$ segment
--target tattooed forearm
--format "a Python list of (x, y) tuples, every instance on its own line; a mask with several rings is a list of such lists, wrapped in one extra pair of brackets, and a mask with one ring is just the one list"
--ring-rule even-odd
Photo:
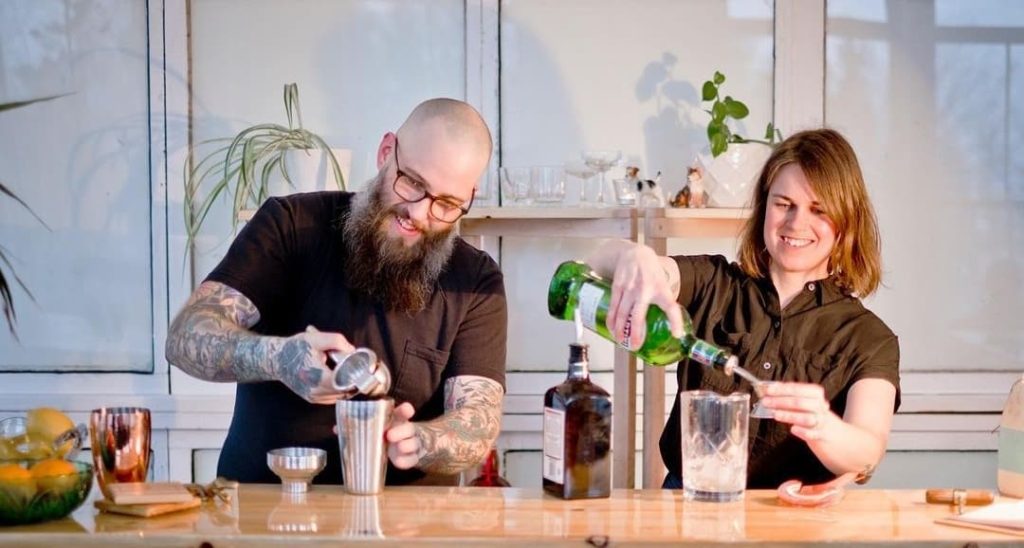
[(445, 385), (445, 414), (437, 419), (416, 424), (421, 447), (418, 467), (427, 472), (452, 475), (472, 466), (484, 459), (499, 433), (502, 407), (502, 388), (496, 381), (482, 377), (472, 376), (459, 376), (448, 380)]
[(167, 360), (192, 376), (210, 381), (239, 382), (273, 380), (277, 379), (276, 370), (292, 371), (294, 368), (277, 368), (279, 362), (294, 360), (310, 351), (309, 345), (299, 340), (260, 336), (247, 330), (259, 321), (259, 313), (254, 304), (242, 294), (226, 285), (214, 282), (202, 282), (170, 327), (165, 349)]

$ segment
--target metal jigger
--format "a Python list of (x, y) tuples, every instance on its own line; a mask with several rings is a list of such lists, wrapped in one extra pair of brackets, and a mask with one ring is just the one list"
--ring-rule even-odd
[(374, 352), (367, 348), (357, 348), (347, 355), (336, 352), (329, 353), (329, 357), (336, 363), (333, 381), (335, 388), (347, 394), (349, 398), (358, 395), (374, 398), (386, 396), (390, 389), (392, 381), (390, 371), (386, 364), (379, 360)]
[(282, 480), (282, 491), (287, 493), (298, 494), (307, 492), (309, 483), (326, 465), (326, 452), (322, 449), (303, 447), (286, 447), (267, 451), (267, 465)]

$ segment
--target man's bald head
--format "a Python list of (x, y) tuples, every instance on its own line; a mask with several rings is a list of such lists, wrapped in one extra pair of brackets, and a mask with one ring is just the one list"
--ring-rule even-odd
[(462, 101), (448, 98), (433, 98), (425, 101), (416, 106), (397, 132), (399, 142), (418, 141), (432, 130), (439, 131), (446, 139), (477, 152), (486, 152), (486, 158), (489, 160), (493, 145), (490, 131), (479, 112), (470, 105)]

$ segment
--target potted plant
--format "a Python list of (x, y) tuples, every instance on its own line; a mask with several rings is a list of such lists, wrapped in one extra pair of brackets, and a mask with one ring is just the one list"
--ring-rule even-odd
[[(203, 143), (221, 145), (196, 161), (193, 150), (187, 158), (184, 179), (185, 196), (184, 203), (185, 222), (188, 244), (192, 243), (215, 201), (223, 195), (232, 199), (231, 220), (234, 229), (243, 211), (257, 208), (271, 193), (271, 184), (280, 176), (290, 187), (296, 188), (289, 170), (288, 155), (297, 151), (303, 154), (322, 153), (329, 164), (330, 171), (339, 190), (346, 190), (343, 173), (336, 156), (323, 138), (303, 127), (296, 83), (284, 85), (284, 103), (288, 126), (270, 123), (253, 125), (242, 130), (233, 138), (212, 139)], [(200, 197), (201, 190), (206, 194)]]
[[(4, 252), (4, 247), (0, 244), (0, 299), (2, 303), (4, 317), (11, 335), (17, 340), (18, 339), (15, 327), (16, 323), (16, 313), (10, 284), (15, 282), (30, 299), (35, 300), (25, 283), (17, 276), (11, 263)], [(31, 209), (29, 205), (15, 194), (10, 188), (0, 181), (0, 194), (15, 201), (24, 208), (41, 224), (49, 230), (49, 226)], [(14, 102), (0, 103), (0, 112), (62, 97), (67, 94), (53, 96)], [(7, 281), (9, 276), (13, 282)]]
[(705, 82), (702, 87), (702, 101), (712, 103), (706, 111), (711, 117), (707, 127), (710, 156), (702, 154), (699, 159), (705, 175), (710, 176), (709, 187), (712, 202), (719, 207), (742, 207), (750, 198), (750, 189), (777, 140), (782, 140), (781, 132), (769, 121), (763, 140), (745, 138), (730, 128), (728, 124), (729, 119), (740, 120), (749, 115), (749, 109), (744, 103), (727, 95), (723, 97), (721, 87), (727, 79), (717, 70), (712, 79)]

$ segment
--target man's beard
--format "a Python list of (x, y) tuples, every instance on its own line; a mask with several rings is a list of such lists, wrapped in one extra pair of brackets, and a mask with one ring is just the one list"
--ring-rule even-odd
[(367, 190), (355, 195), (343, 226), (343, 235), (349, 258), (345, 267), (350, 286), (382, 302), (387, 309), (414, 313), (424, 309), (440, 274), (444, 271), (453, 249), (455, 234), (452, 226), (442, 232), (423, 229), (419, 241), (407, 247), (401, 239), (390, 236), (386, 227), (395, 221), (395, 215), (404, 216), (402, 203), (387, 207), (384, 202), (385, 185), (380, 174), (368, 184)]

